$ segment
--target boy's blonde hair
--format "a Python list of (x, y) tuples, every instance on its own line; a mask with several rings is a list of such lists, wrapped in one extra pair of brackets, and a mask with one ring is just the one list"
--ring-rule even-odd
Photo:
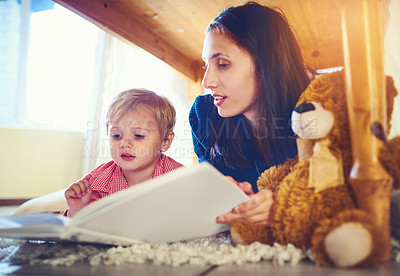
[(176, 112), (172, 104), (166, 97), (158, 95), (155, 92), (144, 89), (130, 89), (120, 93), (114, 98), (109, 107), (106, 117), (107, 130), (111, 123), (118, 121), (127, 112), (135, 109), (138, 107), (147, 107), (152, 110), (157, 121), (161, 136), (166, 139), (169, 133), (173, 130), (176, 119)]

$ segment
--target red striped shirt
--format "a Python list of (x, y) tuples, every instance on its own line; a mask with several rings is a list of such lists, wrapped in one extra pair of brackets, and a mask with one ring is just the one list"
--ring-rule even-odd
[[(109, 195), (128, 188), (129, 187), (127, 182), (123, 175), (121, 167), (112, 160), (108, 162), (101, 165), (95, 169), (90, 172), (85, 178), (89, 179), (89, 183), (93, 193), (90, 201), (92, 202), (101, 198), (105, 197)], [(154, 178), (183, 166), (183, 165), (176, 161), (174, 159), (163, 154), (161, 156), (157, 164), (153, 174), (153, 178)]]
[[(92, 194), (90, 202), (92, 202), (117, 192), (129, 188), (128, 184), (123, 175), (121, 167), (112, 160), (108, 162), (101, 165), (93, 170), (87, 175), (84, 178), (88, 179), (90, 186), (92, 190)], [(183, 166), (183, 165), (176, 161), (174, 159), (163, 154), (161, 154), (160, 158), (157, 164), (154, 172), (152, 178), (154, 178)], [(68, 209), (64, 211), (63, 215), (67, 217)]]

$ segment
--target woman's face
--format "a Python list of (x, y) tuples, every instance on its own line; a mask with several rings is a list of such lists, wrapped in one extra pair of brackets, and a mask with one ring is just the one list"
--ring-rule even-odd
[(249, 53), (243, 49), (237, 46), (233, 40), (221, 34), (215, 33), (211, 31), (207, 33), (204, 43), (202, 57), (205, 62), (206, 71), (202, 81), (202, 85), (205, 89), (209, 89), (214, 99), (214, 104), (217, 108), (221, 117), (231, 117), (237, 115), (242, 114), (253, 123), (257, 120), (257, 115), (255, 104), (258, 98), (258, 93), (255, 76), (255, 66)]

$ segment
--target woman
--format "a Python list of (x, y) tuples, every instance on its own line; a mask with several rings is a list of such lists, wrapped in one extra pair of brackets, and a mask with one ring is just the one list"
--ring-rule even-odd
[(218, 223), (232, 223), (238, 221), (245, 221), (267, 225), (269, 212), (273, 200), (270, 191), (257, 191), (256, 180), (263, 171), (271, 166), (283, 163), (287, 158), (294, 158), (297, 153), (296, 141), (290, 127), (290, 117), (299, 96), (309, 83), (309, 79), (298, 44), (290, 27), (282, 13), (256, 3), (250, 2), (242, 6), (228, 8), (214, 18), (207, 28), (203, 48), (202, 56), (205, 63), (205, 72), (202, 84), (204, 88), (210, 90), (211, 94), (197, 97), (189, 115), (195, 152), (200, 162), (208, 161), (224, 174), (230, 177), (240, 188), (251, 196), (250, 200), (236, 207), (232, 211), (217, 218)]

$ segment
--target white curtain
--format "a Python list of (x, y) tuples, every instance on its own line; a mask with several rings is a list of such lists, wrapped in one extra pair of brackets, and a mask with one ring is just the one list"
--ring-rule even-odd
[(84, 150), (82, 172), (84, 174), (101, 164), (111, 159), (108, 146), (108, 138), (106, 133), (105, 116), (108, 106), (114, 96), (127, 89), (136, 88), (144, 88), (165, 96), (172, 102), (177, 112), (177, 120), (175, 128), (175, 139), (170, 149), (167, 154), (188, 167), (193, 163), (193, 153), (188, 114), (190, 107), (190, 101), (187, 95), (187, 81), (178, 75), (174, 70), (164, 63), (143, 50), (133, 45), (129, 45), (114, 37), (107, 33), (102, 32), (99, 37), (99, 45), (97, 51), (97, 66), (98, 70), (94, 86), (92, 106), (92, 119), (87, 125), (86, 145)]
[(110, 91), (111, 85), (107, 70), (112, 70), (110, 57), (113, 49), (112, 44), (113, 40), (112, 36), (102, 31), (99, 36), (99, 41), (96, 56), (96, 61), (98, 70), (95, 79), (93, 91), (92, 104), (90, 106), (92, 110), (92, 119), (87, 124), (86, 138), (82, 164), (82, 172), (85, 174), (97, 166), (98, 159), (108, 156), (102, 152), (101, 147), (102, 146), (101, 139), (104, 138), (105, 128), (103, 125), (102, 114), (104, 106), (104, 97), (106, 91)]

